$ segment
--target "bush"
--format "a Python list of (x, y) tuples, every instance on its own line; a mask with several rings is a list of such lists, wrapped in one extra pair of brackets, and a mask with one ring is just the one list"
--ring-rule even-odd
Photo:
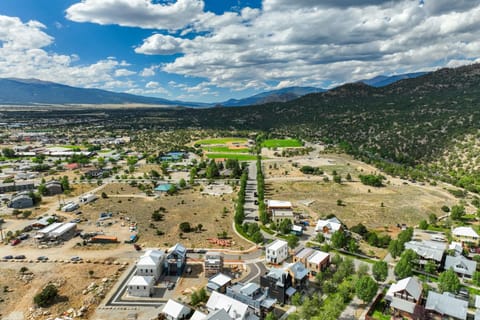
[(191, 231), (192, 231), (192, 230), (191, 226), (189, 222), (183, 222), (181, 223), (180, 223), (179, 227), (182, 232), (187, 232), (187, 233)]
[(376, 187), (381, 187), (383, 186), (383, 182), (382, 181), (386, 178), (381, 175), (375, 175), (369, 174), (371, 175), (359, 175), (359, 177), (362, 183), (365, 185)]
[(53, 304), (55, 300), (58, 296), (58, 290), (56, 286), (52, 284), (48, 284), (40, 293), (34, 296), (34, 303), (40, 307), (47, 307)]

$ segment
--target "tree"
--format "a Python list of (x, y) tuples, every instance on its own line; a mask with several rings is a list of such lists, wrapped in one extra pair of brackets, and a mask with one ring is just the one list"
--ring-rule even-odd
[(352, 237), (348, 242), (348, 251), (354, 253), (358, 251), (359, 249), (359, 245), (358, 247), (357, 241), (355, 241)]
[(452, 207), (450, 215), (452, 219), (456, 220), (460, 220), (461, 218), (465, 213), (465, 209), (463, 205), (456, 205)]
[(191, 231), (191, 226), (189, 222), (182, 222), (181, 224), (180, 222), (179, 229), (183, 232), (187, 232), (187, 233)]
[(420, 229), (425, 230), (428, 228), (428, 224), (426, 220), (422, 220), (421, 222), (420, 220), (419, 227)]
[(302, 295), (298, 292), (297, 292), (292, 296), (291, 301), (293, 305), (298, 307), (299, 306), (302, 304)]
[(15, 155), (15, 151), (13, 149), (9, 148), (4, 148), (3, 147), (2, 152), (4, 156), (4, 157), (9, 158), (13, 158)]
[(265, 317), (265, 320), (275, 320), (277, 319), (274, 314), (273, 312), (269, 312)]
[(189, 184), (192, 185), (195, 183), (195, 178), (197, 174), (197, 170), (196, 167), (194, 167), (190, 170), (189, 179)]
[(378, 284), (369, 276), (362, 276), (357, 282), (355, 286), (355, 290), (357, 297), (361, 299), (365, 303), (371, 301), (375, 295), (378, 289)]
[(292, 227), (292, 223), (290, 219), (283, 219), (280, 223), (279, 228), (280, 232), (284, 234), (289, 234), (291, 231)]
[(352, 177), (351, 177), (350, 173), (347, 173), (346, 178), (347, 181), (352, 181)]
[(402, 255), (401, 258), (395, 267), (394, 272), (397, 278), (401, 279), (409, 277), (413, 275), (413, 271), (412, 264), (413, 264), (415, 259), (416, 259), (416, 253), (412, 250), (408, 249), (410, 250), (406, 250)]
[(372, 269), (372, 274), (376, 281), (385, 281), (388, 275), (388, 266), (387, 262), (383, 261), (377, 261), (373, 264)]
[(298, 245), (299, 239), (297, 236), (292, 234), (293, 235), (289, 235), (287, 238), (288, 247), (291, 249), (293, 249)]
[(342, 180), (341, 175), (334, 175), (333, 177), (333, 181), (336, 183), (341, 184)]
[(88, 273), (90, 278), (92, 278), (94, 274), (94, 270), (89, 270)]
[(163, 220), (164, 215), (157, 210), (153, 212), (151, 217), (153, 221), (159, 221)]
[(480, 273), (479, 271), (475, 271), (473, 275), (472, 280), (474, 284), (474, 285), (479, 286), (480, 286)]
[(179, 182), (180, 189), (181, 187), (182, 189), (186, 187), (186, 183), (185, 179), (181, 178)]
[(171, 184), (169, 190), (166, 192), (170, 195), (175, 195), (173, 194), (177, 193), (178, 190), (175, 184)]
[(108, 198), (108, 195), (104, 192), (101, 193), (101, 198), (104, 199)]
[(442, 273), (441, 273), (438, 279), (438, 288), (442, 293), (444, 292), (448, 292), (456, 294), (459, 290), (461, 286), (460, 280), (452, 269), (450, 269), (446, 271)]
[(40, 307), (47, 307), (53, 304), (55, 300), (58, 296), (58, 290), (56, 286), (52, 284), (48, 284), (40, 293), (34, 296), (34, 303)]
[(437, 269), (437, 267), (435, 263), (430, 260), (425, 264), (424, 269), (425, 272), (430, 274), (434, 274)]
[(344, 248), (347, 244), (347, 238), (344, 232), (338, 231), (337, 231), (332, 234), (331, 239), (332, 245), (336, 248), (341, 249), (339, 248)]
[(435, 225), (437, 221), (437, 216), (433, 213), (432, 212), (429, 216), (429, 223), (433, 225)]
[(65, 192), (70, 190), (70, 186), (68, 176), (64, 176), (60, 179), (60, 183), (62, 187), (62, 190)]

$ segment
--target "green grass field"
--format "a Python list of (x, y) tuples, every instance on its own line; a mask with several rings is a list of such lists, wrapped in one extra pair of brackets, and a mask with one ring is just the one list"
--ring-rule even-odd
[(205, 147), (204, 150), (208, 152), (219, 153), (248, 153), (249, 151), (249, 149), (248, 148), (242, 149), (231, 149), (228, 147), (220, 146), (216, 146), (214, 147)]
[(258, 156), (246, 154), (226, 153), (210, 153), (205, 155), (210, 159), (224, 158), (227, 159), (236, 159), (240, 161), (243, 161), (256, 160)]
[(196, 141), (195, 144), (206, 145), (220, 144), (235, 143), (247, 143), (248, 139), (244, 138), (241, 138), (232, 137), (228, 138), (217, 138), (200, 140)]
[(269, 139), (262, 142), (262, 147), (273, 148), (284, 147), (282, 148), (289, 147), (301, 147), (302, 145), (301, 141), (300, 141), (296, 139)]

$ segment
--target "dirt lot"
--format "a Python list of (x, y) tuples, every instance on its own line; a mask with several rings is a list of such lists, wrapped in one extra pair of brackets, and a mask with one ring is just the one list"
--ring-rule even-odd
[[(18, 319), (22, 315), (26, 318), (35, 315), (34, 319), (45, 319), (67, 314), (69, 310), (76, 312), (83, 306), (87, 307), (84, 313), (86, 319), (93, 312), (116, 279), (121, 266), (115, 265), (91, 264), (29, 263), (18, 263), (0, 263), (0, 283), (2, 287), (0, 295), (0, 315), (3, 319), (14, 318)], [(58, 287), (60, 296), (57, 302), (49, 308), (43, 309), (33, 309), (33, 298), (47, 283), (53, 283)], [(19, 270), (23, 267), (27, 267), (28, 271), (23, 274)], [(93, 270), (93, 275), (89, 275), (89, 270)], [(8, 284), (8, 288), (4, 288)], [(90, 286), (90, 290), (86, 289)]]
[[(180, 242), (188, 247), (197, 248), (211, 248), (219, 246), (211, 243), (206, 239), (217, 237), (218, 233), (225, 231), (233, 242), (232, 249), (248, 248), (249, 244), (236, 236), (232, 228), (233, 214), (233, 203), (231, 194), (218, 197), (201, 194), (199, 188), (184, 190), (174, 196), (170, 196), (163, 194), (158, 197), (146, 197), (139, 189), (125, 184), (116, 183), (106, 186), (103, 190), (109, 197), (105, 199), (100, 198), (92, 204), (82, 207), (83, 216), (91, 221), (96, 221), (101, 212), (113, 212), (112, 220), (120, 222), (109, 228), (117, 227), (124, 223), (123, 229), (127, 229), (130, 222), (138, 222), (139, 244), (150, 247), (168, 247)], [(179, 224), (182, 222), (189, 222), (192, 227), (202, 224), (202, 231), (185, 233), (180, 237)], [(165, 209), (163, 221), (156, 222), (151, 220), (152, 213), (162, 207)], [(157, 230), (162, 231), (164, 235), (157, 235)], [(227, 213), (223, 213), (223, 207), (227, 208)], [(110, 231), (104, 229), (106, 233)]]
[[(446, 205), (450, 206), (458, 202), (453, 197), (443, 190), (411, 185), (397, 185), (378, 188), (369, 187), (357, 182), (337, 184), (332, 182), (314, 181), (302, 181), (284, 182), (274, 181), (267, 184), (268, 192), (267, 197), (272, 199), (289, 200), (298, 205), (299, 211), (309, 212), (313, 219), (330, 214), (334, 214), (350, 227), (359, 223), (363, 223), (369, 228), (381, 228), (402, 223), (409, 225), (415, 225), (422, 219), (427, 219), (430, 213), (442, 215), (441, 206)], [(301, 200), (315, 200), (308, 207), (298, 202)], [(344, 205), (338, 207), (337, 200), (342, 200)]]

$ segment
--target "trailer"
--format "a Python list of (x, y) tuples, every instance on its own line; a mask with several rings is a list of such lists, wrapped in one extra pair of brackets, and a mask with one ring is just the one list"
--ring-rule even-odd
[(118, 238), (113, 236), (100, 235), (96, 235), (90, 239), (90, 243), (116, 243), (118, 242)]
[(79, 200), (81, 204), (86, 204), (94, 201), (98, 199), (98, 197), (94, 194), (87, 194), (80, 197)]
[(76, 228), (77, 224), (75, 223), (70, 222), (64, 224), (58, 228), (49, 233), (49, 237), (56, 240), (61, 240), (66, 241), (72, 238), (76, 233)]
[(129, 239), (130, 240), (125, 240), (125, 243), (133, 243), (137, 242), (138, 238), (137, 234), (134, 234), (130, 236)]
[(70, 212), (74, 211), (79, 208), (79, 205), (77, 203), (72, 202), (68, 203), (60, 209), (65, 212)]

